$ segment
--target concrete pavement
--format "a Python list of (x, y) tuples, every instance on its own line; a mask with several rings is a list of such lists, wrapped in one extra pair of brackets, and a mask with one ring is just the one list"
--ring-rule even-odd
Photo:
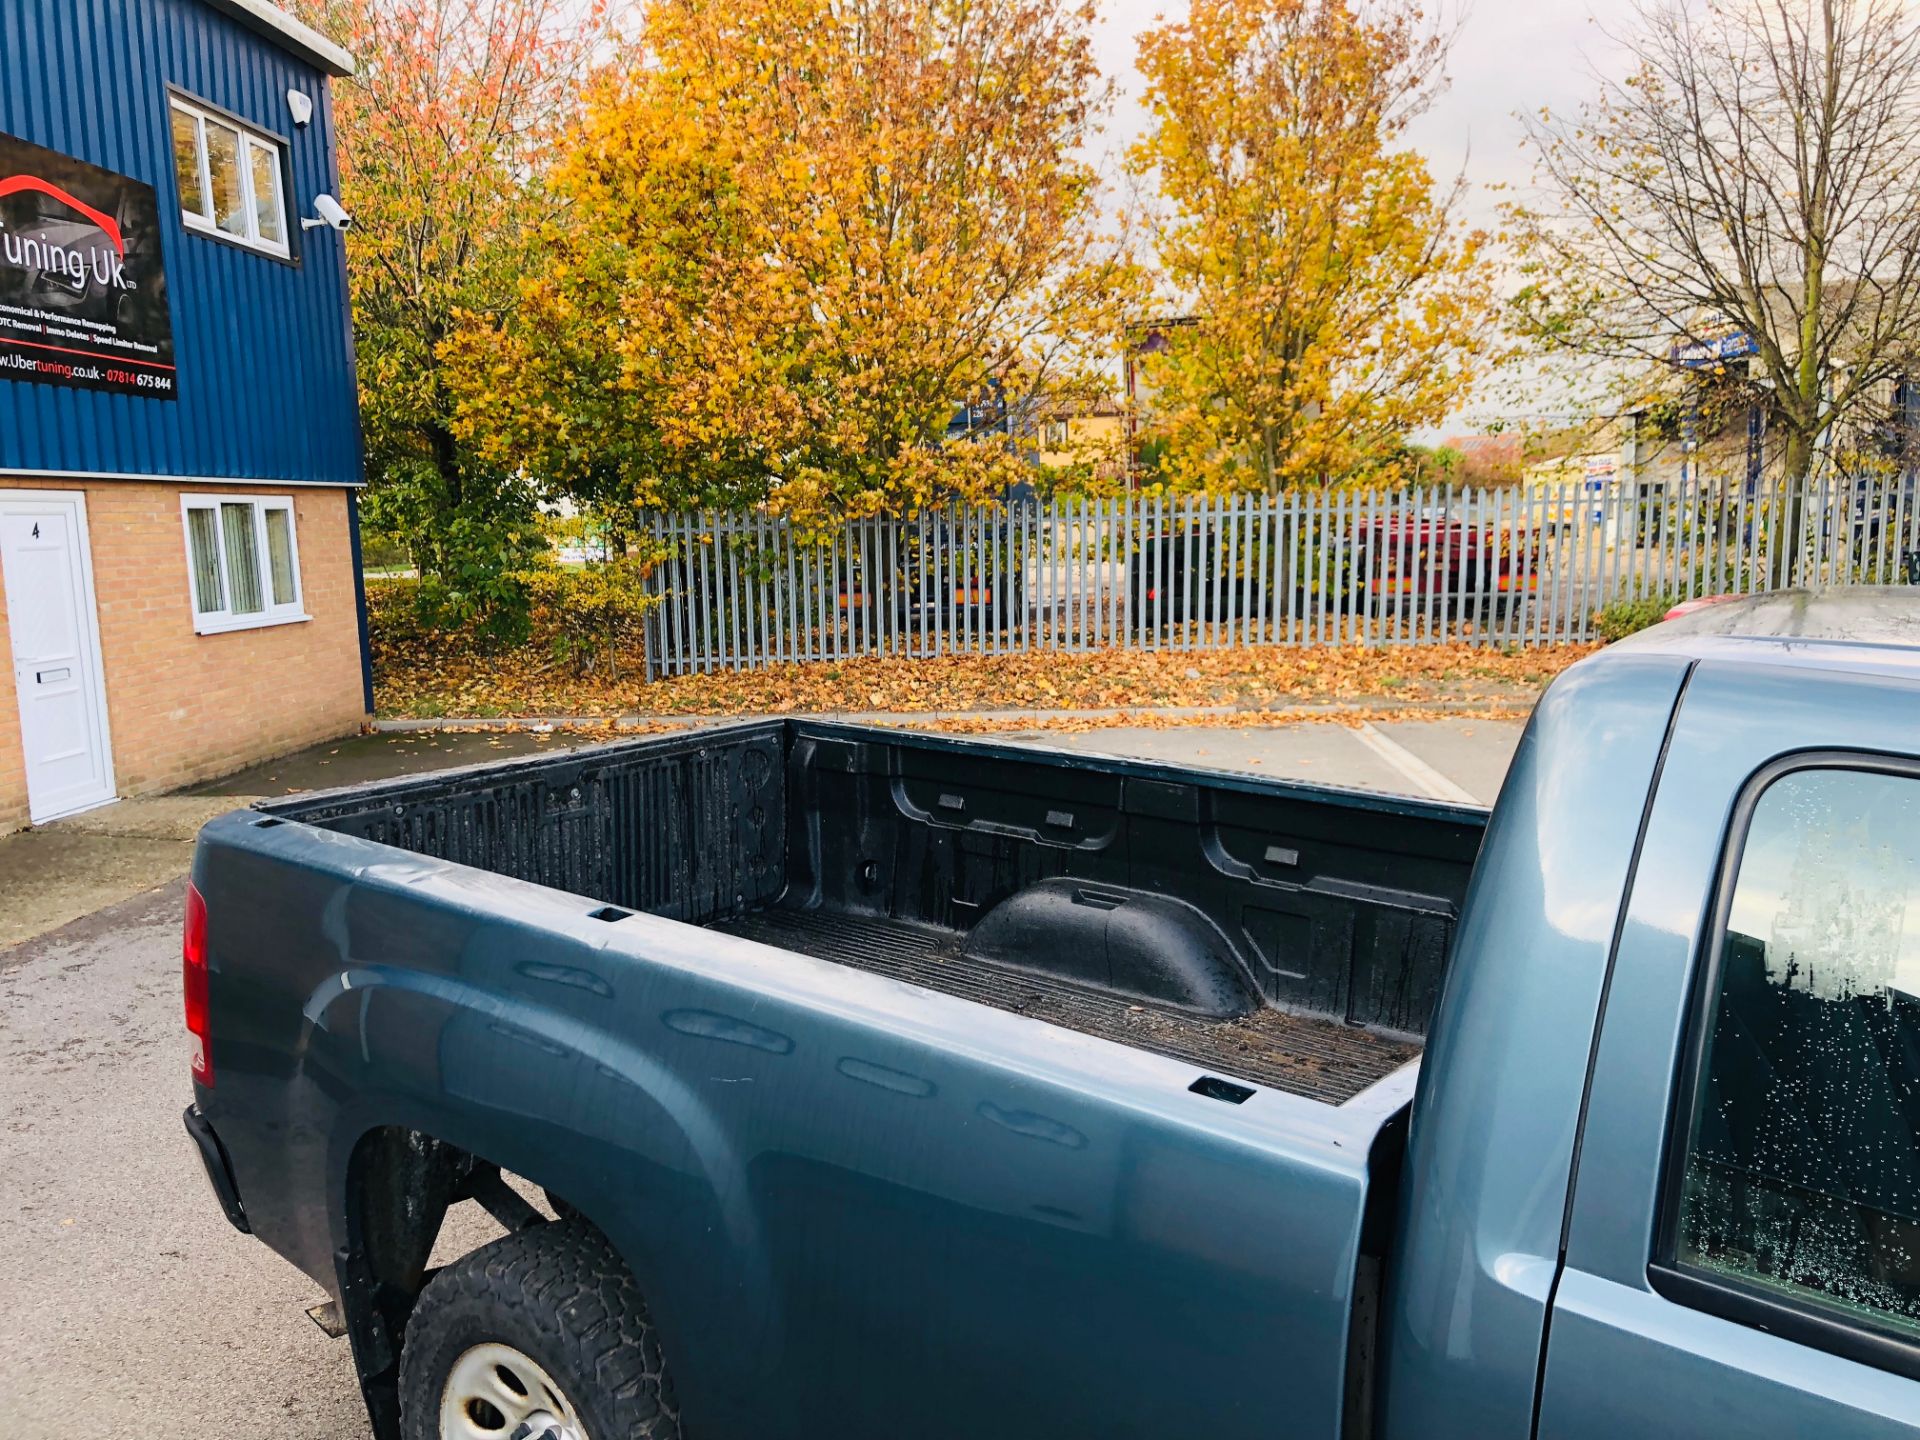
[[(1276, 725), (1235, 724), (1232, 711), (1222, 709), (1219, 724), (1208, 723), (1212, 712), (1159, 712), (1182, 721), (1176, 725), (1105, 723), (1127, 712), (1075, 712), (1083, 719), (1102, 722), (1084, 731), (1047, 725), (996, 731), (993, 737), (1086, 751), (1204, 764), (1490, 805), (1522, 729), (1522, 721), (1451, 717), (1400, 720), (1370, 710), (1375, 719), (1358, 729), (1330, 721)], [(423, 723), (353, 737), (264, 764), (202, 789), (208, 797), (274, 795), (358, 783), (594, 743), (615, 732), (487, 728), (467, 730), (428, 727)], [(820, 717), (963, 730), (980, 716), (861, 715)], [(998, 723), (1016, 726), (1032, 712), (1008, 712)], [(675, 728), (695, 729), (714, 720), (668, 722)]]
[(121, 801), (31, 830), (0, 836), (0, 956), (6, 948), (128, 898), (163, 885), (184, 873), (190, 863), (193, 839), (201, 825), (218, 814), (248, 803), (249, 796), (165, 796)]
[(432, 770), (479, 763), (583, 743), (579, 735), (524, 729), (514, 730), (461, 731), (438, 729), (385, 731), (345, 738), (256, 766), (200, 788), (200, 795), (247, 797), (283, 795), (303, 790), (332, 788)]
[(1256, 728), (1179, 727), (1166, 729), (1121, 727), (1081, 731), (1014, 732), (997, 738), (1088, 753), (1145, 758), (1217, 769), (1240, 770), (1282, 778), (1376, 790), (1468, 804), (1492, 804), (1524, 727), (1519, 721), (1449, 720), (1379, 721), (1357, 730), (1333, 723)]

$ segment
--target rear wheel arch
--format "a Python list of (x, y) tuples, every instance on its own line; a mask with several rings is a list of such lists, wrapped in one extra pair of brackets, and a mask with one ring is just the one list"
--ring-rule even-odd
[(584, 1225), (599, 1233), (643, 1294), (651, 1294), (629, 1255), (611, 1238), (611, 1228), (600, 1223), (592, 1196), (573, 1197), (564, 1177), (533, 1175), (402, 1123), (370, 1127), (355, 1139), (345, 1166), (335, 1254), (336, 1293), (373, 1431), (378, 1440), (402, 1440), (399, 1396), (402, 1358), (409, 1321), (422, 1293), (436, 1274), (429, 1264), (448, 1210), (503, 1169), (540, 1185), (552, 1209), (565, 1223)]

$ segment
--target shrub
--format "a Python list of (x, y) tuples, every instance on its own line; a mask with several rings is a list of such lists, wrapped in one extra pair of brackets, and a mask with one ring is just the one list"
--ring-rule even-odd
[(576, 674), (587, 675), (603, 663), (610, 678), (618, 677), (618, 657), (623, 647), (643, 645), (640, 622), (656, 601), (645, 589), (646, 563), (632, 556), (620, 556), (580, 566), (543, 565), (522, 574), (530, 600), (532, 632), (547, 644), (556, 658), (571, 665)]
[(1601, 637), (1610, 644), (1660, 622), (1668, 610), (1678, 603), (1678, 598), (1671, 595), (1654, 595), (1616, 601), (1595, 612), (1594, 623)]
[(464, 471), (459, 495), (450, 494), (445, 478), (425, 461), (388, 466), (380, 485), (367, 491), (363, 512), (363, 539), (377, 547), (398, 547), (411, 557), (420, 582), (410, 593), (424, 623), (446, 631), (472, 631), (486, 643), (513, 646), (527, 638), (529, 599), (521, 572), (542, 562), (549, 544), (540, 526), (534, 489), (523, 477), (479, 469)]

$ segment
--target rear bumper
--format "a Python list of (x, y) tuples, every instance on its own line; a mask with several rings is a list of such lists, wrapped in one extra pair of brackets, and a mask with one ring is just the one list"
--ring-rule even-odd
[(190, 1105), (183, 1114), (184, 1123), (199, 1152), (208, 1180), (230, 1223), (242, 1233), (251, 1233), (225, 1151), (212, 1127), (196, 1105)]

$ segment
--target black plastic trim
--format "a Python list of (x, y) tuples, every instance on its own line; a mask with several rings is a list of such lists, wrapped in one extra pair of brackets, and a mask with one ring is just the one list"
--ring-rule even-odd
[(182, 1114), (185, 1128), (195, 1143), (211, 1186), (229, 1222), (244, 1235), (252, 1233), (242, 1205), (226, 1153), (213, 1128), (196, 1105), (189, 1105)]

